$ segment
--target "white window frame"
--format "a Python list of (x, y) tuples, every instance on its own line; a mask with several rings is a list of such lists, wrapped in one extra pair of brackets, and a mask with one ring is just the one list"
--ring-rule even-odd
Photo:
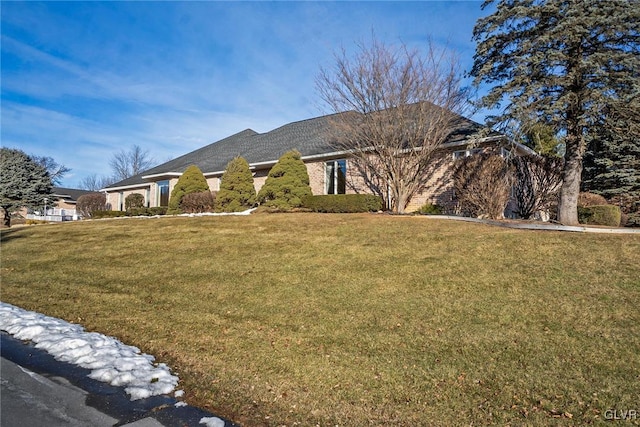
[[(346, 178), (348, 167), (348, 163), (347, 159), (335, 159), (324, 163), (325, 189), (325, 194), (329, 195), (330, 194), (346, 194)], [(338, 179), (339, 163), (344, 161), (345, 182), (345, 186), (344, 193), (338, 193), (338, 185), (339, 181)], [(331, 186), (327, 176), (327, 169), (329, 165), (333, 165), (333, 175), (331, 178), (334, 190), (334, 192), (332, 193), (329, 192), (330, 186)]]
[(482, 152), (483, 150), (479, 148), (474, 148), (472, 149), (460, 150), (454, 151), (452, 156), (453, 160), (457, 160), (461, 158), (465, 158)]

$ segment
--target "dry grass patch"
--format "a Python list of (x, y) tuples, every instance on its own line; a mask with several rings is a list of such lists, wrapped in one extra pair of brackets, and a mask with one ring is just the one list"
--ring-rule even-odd
[(549, 425), (601, 424), (607, 409), (640, 409), (640, 238), (632, 235), (595, 235), (498, 229), (475, 224), (378, 215), (281, 214), (232, 217), (135, 219), (40, 226), (2, 232), (2, 301), (85, 325), (89, 329), (112, 335), (166, 361), (180, 376), (188, 401), (247, 425)]

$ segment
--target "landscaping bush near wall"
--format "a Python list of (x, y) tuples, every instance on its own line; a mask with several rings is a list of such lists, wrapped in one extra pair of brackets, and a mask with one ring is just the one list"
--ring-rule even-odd
[(602, 195), (586, 192), (579, 193), (578, 204), (579, 207), (586, 207), (593, 206), (608, 205), (607, 201)]
[(595, 206), (581, 207), (578, 208), (578, 216), (579, 222), (583, 224), (598, 225), (617, 227), (621, 224), (621, 212), (619, 207), (614, 205), (593, 205)]
[(168, 207), (151, 207), (149, 208), (133, 208), (127, 211), (120, 211), (104, 210), (94, 211), (91, 218), (95, 219), (106, 218), (112, 218), (128, 216), (148, 216), (165, 215), (167, 211)]
[(422, 206), (416, 211), (417, 214), (426, 215), (441, 215), (444, 213), (444, 209), (442, 206), (435, 204), (429, 203), (427, 203)]
[(466, 216), (499, 219), (503, 218), (505, 209), (510, 197), (513, 180), (512, 166), (499, 155), (492, 153), (484, 153), (457, 160), (453, 169), (453, 183), (459, 206), (460, 212)]
[(339, 194), (337, 195), (327, 195), (309, 196), (305, 198), (303, 206), (315, 212), (336, 213), (353, 213), (378, 211), (382, 209), (382, 199), (378, 196), (366, 194)]
[(131, 209), (125, 213), (128, 216), (147, 216), (166, 215), (168, 207), (155, 207)]
[(92, 212), (91, 218), (94, 219), (108, 218), (123, 217), (127, 215), (127, 212), (123, 211), (100, 210), (97, 210)]
[(195, 213), (212, 212), (214, 208), (215, 200), (214, 194), (208, 190), (207, 191), (197, 192), (186, 194), (182, 197), (180, 204), (180, 210), (185, 213)]
[(85, 218), (91, 218), (95, 217), (94, 214), (98, 211), (105, 211), (109, 209), (106, 202), (106, 195), (103, 193), (94, 193), (90, 194), (81, 195), (77, 200), (76, 208), (81, 214)]
[(145, 199), (143, 195), (139, 193), (132, 193), (125, 198), (125, 210), (129, 211), (131, 209), (142, 208), (144, 207)]

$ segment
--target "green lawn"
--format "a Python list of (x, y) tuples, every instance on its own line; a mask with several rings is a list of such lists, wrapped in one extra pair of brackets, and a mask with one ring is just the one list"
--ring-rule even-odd
[(640, 236), (525, 231), (425, 218), (381, 215), (262, 214), (245, 217), (172, 218), (112, 220), (17, 228), (2, 232), (2, 301), (81, 324), (89, 330), (112, 335), (168, 363), (180, 377), (187, 401), (248, 426), (481, 425), (606, 425), (607, 410), (640, 410)]

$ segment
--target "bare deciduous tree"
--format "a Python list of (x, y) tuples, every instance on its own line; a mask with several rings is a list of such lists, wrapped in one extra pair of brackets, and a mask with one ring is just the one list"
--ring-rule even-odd
[(71, 169), (55, 161), (52, 157), (44, 156), (30, 156), (34, 161), (46, 169), (49, 174), (51, 181), (53, 185), (59, 185), (62, 183), (62, 179)]
[(462, 88), (458, 59), (448, 51), (438, 49), (429, 41), (424, 51), (412, 50), (405, 45), (393, 48), (374, 39), (370, 45), (358, 44), (359, 52), (351, 59), (344, 50), (336, 56), (335, 68), (321, 70), (315, 82), (321, 97), (336, 115), (332, 116), (333, 140), (337, 148), (353, 155), (351, 163), (356, 168), (372, 191), (381, 196), (394, 212), (402, 213), (414, 195), (422, 191), (429, 178), (429, 165), (433, 155), (457, 125), (466, 106), (467, 94)]
[(113, 175), (116, 181), (123, 180), (136, 175), (153, 166), (155, 160), (149, 157), (149, 152), (134, 144), (129, 151), (123, 150), (113, 155), (109, 163), (113, 171)]
[(96, 174), (91, 174), (82, 179), (79, 184), (79, 188), (91, 191), (98, 191), (108, 186), (117, 180), (112, 177), (104, 176), (100, 176)]

